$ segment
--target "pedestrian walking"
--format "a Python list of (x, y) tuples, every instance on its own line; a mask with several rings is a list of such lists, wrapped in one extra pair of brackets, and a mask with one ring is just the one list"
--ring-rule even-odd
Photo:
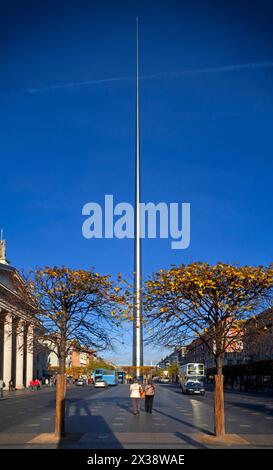
[(1, 378), (0, 381), (0, 399), (4, 398), (3, 397), (3, 390), (5, 386), (5, 384), (3, 380)]
[(41, 380), (37, 378), (35, 382), (36, 382), (37, 391), (38, 390), (42, 388), (42, 384)]
[(34, 390), (34, 385), (35, 387), (34, 383), (34, 380), (30, 380), (29, 385), (29, 389)]
[(135, 378), (133, 384), (130, 385), (130, 397), (132, 401), (134, 415), (140, 414), (140, 401), (141, 397), (142, 389), (141, 385), (139, 383), (137, 378)]
[(153, 408), (153, 404), (155, 392), (156, 388), (152, 380), (149, 380), (147, 385), (146, 385), (144, 390), (145, 392), (145, 411), (148, 413), (152, 413)]
[(14, 384), (12, 379), (10, 379), (9, 382), (9, 392), (13, 391), (14, 389)]

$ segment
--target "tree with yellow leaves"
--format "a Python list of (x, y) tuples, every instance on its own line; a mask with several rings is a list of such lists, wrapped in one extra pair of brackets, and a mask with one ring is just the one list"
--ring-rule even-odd
[(177, 346), (193, 337), (197, 337), (204, 343), (215, 358), (216, 369), (214, 401), (215, 432), (216, 436), (225, 435), (224, 404), (223, 379), (222, 371), (223, 363), (223, 355), (242, 333), (242, 323), (256, 310), (262, 305), (263, 300), (272, 288), (273, 284), (273, 266), (263, 267), (240, 266), (221, 263), (212, 266), (206, 263), (193, 263), (188, 265), (174, 266), (168, 270), (161, 270), (153, 274), (146, 282), (143, 289), (143, 306), (145, 314), (145, 319), (151, 331), (149, 340), (167, 346)]
[(119, 307), (124, 301), (109, 275), (101, 275), (90, 270), (75, 270), (65, 267), (52, 267), (38, 268), (32, 272), (28, 280), (29, 290), (26, 302), (34, 306), (38, 317), (45, 329), (44, 339), (48, 344), (53, 345), (53, 350), (57, 354), (59, 362), (56, 393), (56, 411), (55, 434), (60, 437), (65, 434), (65, 410), (66, 382), (65, 377), (67, 356), (72, 346), (80, 344), (88, 348), (99, 350), (111, 347), (114, 329), (120, 322)]

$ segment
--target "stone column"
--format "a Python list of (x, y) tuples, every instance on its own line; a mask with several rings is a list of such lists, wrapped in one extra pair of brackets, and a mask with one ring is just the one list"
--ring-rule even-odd
[(17, 389), (19, 389), (24, 388), (23, 381), (23, 369), (24, 347), (24, 323), (21, 319), (18, 322), (16, 334), (17, 335), (16, 342), (16, 376), (15, 385)]
[(27, 356), (26, 363), (26, 385), (28, 388), (29, 383), (33, 378), (33, 346), (34, 348), (33, 339), (33, 326), (29, 324), (27, 332), (27, 348), (26, 352)]
[(12, 315), (8, 313), (7, 313), (5, 317), (4, 324), (4, 346), (3, 361), (4, 359), (3, 366), (3, 379), (5, 383), (5, 388), (8, 388), (10, 379), (13, 377), (11, 377), (12, 371)]

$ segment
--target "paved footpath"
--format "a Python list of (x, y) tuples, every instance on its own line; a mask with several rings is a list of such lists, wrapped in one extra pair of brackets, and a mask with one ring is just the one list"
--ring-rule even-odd
[(42, 394), (36, 393), (0, 401), (0, 448), (16, 447), (31, 448), (85, 448), (90, 449), (113, 448), (151, 448), (156, 449), (167, 448), (174, 449), (227, 447), (238, 448), (273, 448), (273, 400), (269, 397), (232, 393), (226, 393), (226, 430), (229, 435), (225, 442), (217, 441), (213, 435), (213, 392), (208, 392), (205, 397), (182, 395), (178, 385), (157, 385), (157, 392), (152, 416), (143, 411), (143, 400), (141, 416), (133, 416), (127, 385), (121, 385), (102, 390), (89, 387), (68, 389), (68, 394), (66, 414), (66, 425), (67, 437), (56, 443), (54, 436), (54, 411), (55, 399), (53, 390)]

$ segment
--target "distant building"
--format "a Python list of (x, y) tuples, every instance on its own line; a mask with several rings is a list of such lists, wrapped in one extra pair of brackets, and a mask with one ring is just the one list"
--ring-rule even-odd
[[(92, 360), (96, 358), (96, 351), (82, 346), (73, 344), (70, 348), (66, 358), (66, 368), (79, 367), (87, 367)], [(51, 350), (49, 355), (48, 362), (48, 371), (49, 371), (59, 366), (59, 361), (56, 347), (53, 342), (51, 343), (47, 340), (50, 350)]]
[(75, 348), (75, 347), (70, 351), (69, 358), (69, 363), (70, 361), (69, 367), (87, 367), (92, 360), (96, 357), (96, 352), (95, 350), (91, 350), (83, 347)]
[[(231, 328), (228, 338), (229, 344), (223, 356), (223, 366), (232, 366), (262, 361), (273, 361), (273, 309), (271, 308), (241, 323), (241, 330), (238, 334), (238, 329)], [(200, 337), (192, 341), (186, 348), (186, 353), (184, 357), (184, 362), (197, 362), (204, 363), (206, 370), (215, 368), (215, 362), (213, 352), (213, 343), (208, 347)]]
[(161, 368), (166, 368), (173, 364), (181, 365), (184, 363), (184, 359), (186, 356), (187, 351), (187, 347), (186, 346), (182, 346), (180, 347), (176, 347), (169, 355), (162, 359), (161, 360), (157, 365)]
[(254, 316), (247, 322), (247, 326), (245, 331), (244, 340), (244, 345), (245, 353), (248, 362), (267, 361), (273, 361), (273, 307), (265, 310), (258, 315)]

